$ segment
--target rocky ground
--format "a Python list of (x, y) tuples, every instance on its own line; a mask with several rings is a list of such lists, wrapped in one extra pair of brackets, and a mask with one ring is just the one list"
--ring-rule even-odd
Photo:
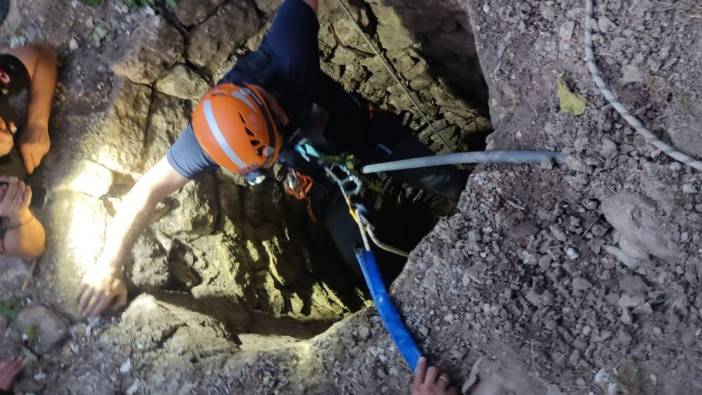
[[(582, 59), (584, 3), (577, 1), (438, 1), (375, 0), (350, 2), (352, 14), (409, 85), (421, 108), (434, 122), (419, 135), (437, 151), (463, 149), (487, 126), (479, 111), (487, 100), (494, 131), (487, 140), (490, 149), (557, 149), (571, 154), (568, 166), (479, 166), (472, 174), (460, 203), (451, 216), (444, 217), (416, 248), (391, 289), (411, 330), (431, 362), (444, 368), (459, 385), (476, 372), (481, 380), (472, 393), (487, 394), (689, 394), (700, 393), (702, 290), (700, 174), (670, 160), (633, 133), (596, 90)], [(51, 236), (50, 248), (25, 292), (20, 288), (29, 271), (27, 263), (4, 258), (0, 289), (17, 306), (3, 305), (3, 356), (24, 345), (24, 354), (33, 361), (17, 389), (33, 393), (406, 393), (411, 377), (376, 314), (357, 285), (335, 280), (348, 274), (323, 269), (336, 260), (320, 230), (309, 223), (303, 206), (287, 199), (274, 182), (259, 189), (241, 189), (239, 180), (221, 174), (177, 194), (137, 245), (128, 273), (135, 297), (123, 314), (100, 320), (75, 320), (71, 295), (81, 273), (99, 252), (106, 224), (121, 196), (147, 166), (161, 156), (186, 118), (193, 101), (242, 54), (256, 46), (277, 1), (181, 1), (177, 10), (128, 10), (112, 1), (95, 9), (73, 1), (23, 1), (1, 28), (10, 45), (45, 38), (58, 46), (62, 63), (52, 153), (34, 182), (50, 191), (42, 214)], [(688, 153), (702, 158), (702, 64), (702, 9), (695, 1), (612, 0), (596, 4), (595, 55), (606, 79), (625, 104), (661, 137)], [(323, 68), (349, 88), (390, 108), (417, 111), (334, 0), (321, 2)], [(560, 110), (557, 89), (558, 78), (589, 101), (584, 115), (578, 117)]]

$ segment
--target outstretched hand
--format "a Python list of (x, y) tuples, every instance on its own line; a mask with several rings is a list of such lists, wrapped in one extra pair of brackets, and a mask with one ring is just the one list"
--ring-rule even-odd
[(44, 157), (48, 153), (50, 146), (50, 139), (48, 131), (46, 128), (28, 126), (18, 137), (18, 148), (22, 158), (24, 166), (28, 174), (32, 174), (34, 171), (40, 164)]
[(428, 367), (428, 363), (425, 357), (421, 357), (417, 364), (414, 381), (412, 387), (412, 395), (459, 395), (458, 391), (455, 387), (451, 386), (450, 379), (446, 375), (441, 373), (439, 369), (435, 367)]
[(19, 357), (14, 357), (7, 360), (0, 361), (0, 391), (10, 391), (14, 383), (14, 380), (23, 369), (24, 367), (24, 361)]
[(118, 270), (106, 265), (97, 264), (86, 273), (76, 295), (76, 299), (79, 306), (80, 314), (85, 317), (102, 314), (105, 310), (109, 308), (116, 311), (125, 305), (127, 301), (127, 289), (121, 275)]

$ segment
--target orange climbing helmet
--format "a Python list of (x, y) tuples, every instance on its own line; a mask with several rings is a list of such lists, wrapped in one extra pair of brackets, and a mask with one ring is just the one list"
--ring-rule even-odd
[(197, 141), (210, 158), (219, 165), (233, 172), (246, 175), (271, 166), (276, 163), (282, 144), (282, 138), (270, 107), (266, 101), (262, 89), (254, 85), (245, 84), (242, 86), (226, 83), (211, 88), (198, 103), (192, 115), (192, 125)]

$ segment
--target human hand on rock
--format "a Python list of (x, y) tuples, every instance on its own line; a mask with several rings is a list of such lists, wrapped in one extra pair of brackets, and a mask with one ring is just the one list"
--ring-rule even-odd
[(126, 305), (127, 299), (127, 289), (123, 280), (120, 270), (110, 265), (98, 263), (85, 274), (76, 296), (79, 307), (80, 314), (85, 317), (102, 314), (105, 310), (109, 308), (115, 311)]
[(22, 223), (24, 218), (32, 215), (29, 211), (29, 205), (31, 201), (32, 192), (30, 187), (15, 177), (4, 176), (0, 176), (0, 217), (4, 217), (8, 218), (10, 226), (17, 223)]
[(29, 125), (20, 134), (18, 138), (18, 147), (26, 170), (28, 174), (32, 174), (34, 170), (38, 167), (44, 157), (48, 153), (50, 146), (50, 139), (47, 127), (35, 126)]
[(24, 366), (24, 362), (22, 358), (18, 357), (13, 357), (13, 358), (1, 361), (0, 362), (0, 390), (9, 392), (14, 384), (14, 381), (18, 374), (23, 370)]
[(439, 369), (435, 367), (429, 367), (425, 357), (421, 357), (417, 364), (414, 381), (412, 387), (412, 395), (458, 395), (458, 391), (457, 388), (450, 385), (450, 379), (446, 375), (441, 373)]

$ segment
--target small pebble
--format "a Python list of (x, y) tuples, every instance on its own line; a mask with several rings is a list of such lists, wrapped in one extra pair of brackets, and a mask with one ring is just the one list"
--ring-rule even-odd
[(75, 38), (71, 38), (71, 39), (69, 42), (69, 49), (72, 51), (74, 51), (78, 49), (79, 47), (79, 45), (76, 39)]
[(598, 19), (598, 26), (600, 31), (603, 32), (607, 32), (611, 30), (615, 27), (614, 23), (608, 18), (605, 16), (603, 16)]
[(131, 360), (129, 357), (120, 367), (119, 369), (120, 373), (125, 374), (129, 373), (131, 370)]
[(137, 393), (139, 389), (140, 385), (138, 380), (135, 380), (131, 386), (126, 390), (126, 394), (129, 395), (133, 395)]
[(571, 260), (575, 260), (579, 258), (580, 255), (579, 254), (574, 248), (571, 247), (566, 250), (566, 253)]
[(362, 339), (367, 339), (370, 334), (370, 330), (367, 326), (363, 325), (364, 326), (360, 326), (358, 330), (359, 337)]
[(550, 330), (554, 330), (557, 326), (557, 325), (556, 321), (552, 319), (548, 319), (547, 321), (546, 319), (545, 325), (546, 329)]
[(682, 191), (683, 193), (692, 194), (698, 193), (698, 190), (694, 185), (690, 184), (684, 184), (682, 187)]

